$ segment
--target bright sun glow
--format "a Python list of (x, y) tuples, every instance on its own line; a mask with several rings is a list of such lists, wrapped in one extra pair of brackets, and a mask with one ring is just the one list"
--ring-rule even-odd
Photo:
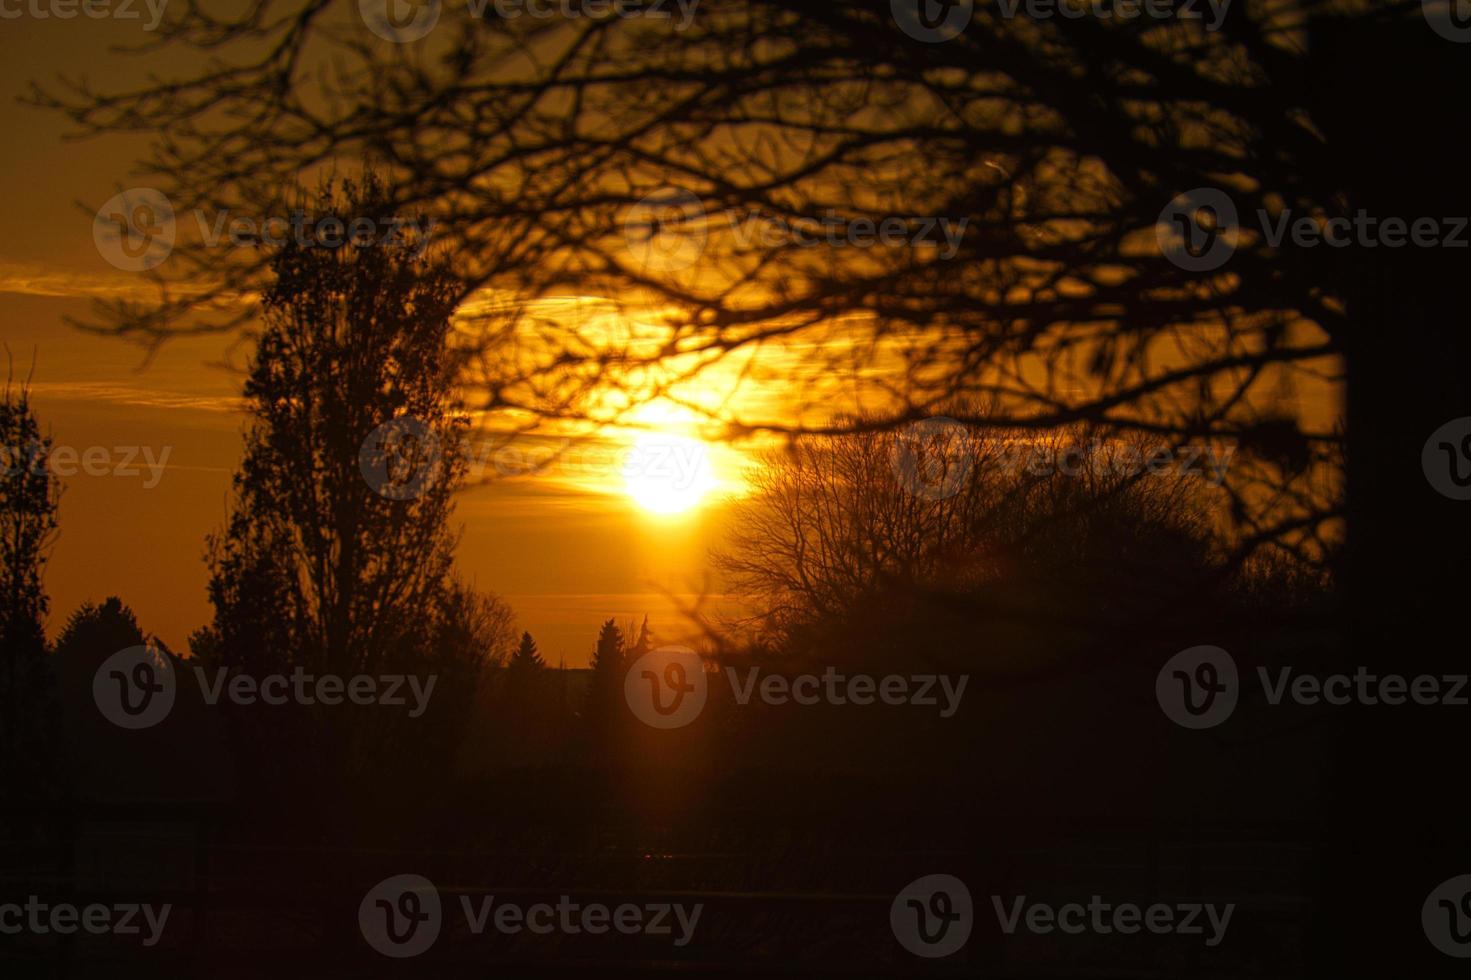
[(666, 515), (684, 513), (696, 507), (717, 485), (710, 446), (696, 439), (659, 432), (641, 434), (632, 445), (626, 458), (623, 474), (626, 494), (637, 504), (651, 513)]

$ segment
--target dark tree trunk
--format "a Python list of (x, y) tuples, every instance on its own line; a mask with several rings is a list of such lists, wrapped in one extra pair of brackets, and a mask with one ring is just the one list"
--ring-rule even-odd
[[(1406, 675), (1464, 673), (1471, 662), (1464, 623), (1471, 541), (1471, 502), (1452, 501), (1432, 488), (1421, 467), (1421, 449), (1433, 431), (1451, 419), (1471, 415), (1471, 329), (1466, 314), (1471, 278), (1471, 248), (1384, 247), (1340, 249), (1354, 326), (1343, 340), (1347, 354), (1348, 510), (1344, 668)], [(1437, 952), (1421, 929), (1421, 906), (1434, 886), (1471, 869), (1464, 809), (1466, 735), (1471, 732), (1471, 707), (1382, 706), (1347, 709), (1326, 807), (1327, 838), (1312, 955), (1316, 977), (1465, 975), (1468, 963)], [(1321, 119), (1354, 206), (1378, 218), (1471, 217), (1471, 187), (1467, 167), (1467, 82), (1471, 80), (1471, 47), (1442, 40), (1416, 17), (1394, 29), (1353, 27), (1351, 36), (1318, 38), (1321, 65), (1315, 118)]]

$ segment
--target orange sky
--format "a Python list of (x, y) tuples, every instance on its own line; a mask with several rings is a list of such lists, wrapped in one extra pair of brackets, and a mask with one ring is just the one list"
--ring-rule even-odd
[[(33, 403), (58, 447), (147, 447), (156, 462), (167, 448), (167, 465), (154, 487), (141, 451), (134, 476), (76, 474), (66, 479), (60, 510), (61, 532), (47, 570), (52, 634), (81, 601), (118, 594), (137, 611), (142, 626), (181, 650), (189, 632), (210, 619), (205, 593), (204, 536), (224, 520), (230, 475), (240, 453), (239, 375), (223, 365), (230, 342), (218, 337), (179, 339), (146, 364), (140, 349), (113, 339), (80, 333), (62, 319), (86, 314), (90, 300), (136, 288), (137, 278), (106, 264), (93, 245), (91, 211), (120, 188), (143, 184), (128, 173), (144, 149), (141, 140), (64, 142), (65, 120), (9, 100), (0, 109), (0, 124), (10, 137), (0, 147), (0, 176), (12, 191), (6, 208), (12, 232), (0, 240), (0, 340), (10, 347), (23, 378), (34, 356)], [(621, 473), (584, 468), (575, 473), (516, 478), (465, 491), (457, 513), (466, 526), (458, 563), (466, 577), (508, 598), (551, 662), (564, 655), (569, 666), (585, 663), (601, 619), (650, 615), (669, 640), (678, 628), (668, 591), (685, 603), (706, 586), (706, 555), (716, 537), (720, 507), (706, 507), (688, 517), (656, 518), (641, 511), (623, 496)], [(0, 19), (0, 76), (5, 91), (22, 93), (30, 81), (84, 73), (99, 84), (117, 85), (159, 66), (157, 58), (115, 57), (106, 48), (142, 37), (136, 21)]]
[[(67, 143), (63, 118), (10, 101), (0, 108), (0, 122), (10, 137), (0, 148), (0, 175), (11, 190), (6, 213), (12, 232), (0, 240), (0, 341), (8, 344), (24, 377), (34, 356), (33, 402), (56, 444), (83, 453), (91, 447), (144, 447), (155, 461), (169, 455), (156, 487), (146, 471), (135, 477), (78, 473), (68, 479), (61, 507), (61, 533), (48, 570), (53, 632), (78, 603), (116, 593), (137, 610), (143, 626), (176, 648), (210, 616), (205, 597), (204, 537), (224, 520), (230, 476), (239, 456), (242, 418), (236, 402), (245, 352), (230, 349), (231, 337), (175, 339), (149, 362), (136, 346), (74, 330), (62, 318), (87, 314), (91, 299), (135, 294), (143, 280), (106, 262), (92, 240), (93, 210), (120, 189), (149, 185), (129, 172), (147, 148), (142, 138)], [(709, 579), (707, 552), (717, 541), (723, 508), (718, 503), (681, 518), (654, 518), (626, 499), (614, 454), (603, 453), (601, 464), (489, 483), (462, 494), (457, 517), (465, 523), (459, 568), (478, 585), (508, 598), (549, 659), (581, 665), (592, 648), (598, 622), (610, 616), (623, 620), (649, 614), (665, 639), (679, 639), (678, 618), (665, 591), (685, 598), (719, 585)], [(122, 89), (151, 71), (169, 75), (166, 57), (110, 55), (108, 45), (136, 43), (145, 36), (137, 21), (25, 18), (0, 20), (0, 76), (9, 92), (22, 93), (30, 81), (85, 74), (100, 88)], [(808, 352), (793, 348), (776, 354), (772, 378), (742, 391), (742, 402), (793, 411), (794, 390), (782, 376), (784, 363)], [(715, 458), (720, 477), (739, 485), (740, 454), (724, 451)], [(1331, 423), (1337, 406), (1320, 395), (1317, 404), (1315, 429)], [(826, 413), (838, 405), (827, 396), (813, 407)]]

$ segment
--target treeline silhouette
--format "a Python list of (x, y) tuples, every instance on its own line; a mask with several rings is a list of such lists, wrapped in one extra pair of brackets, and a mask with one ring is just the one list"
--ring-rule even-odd
[[(1234, 814), (1305, 815), (1301, 799), (1240, 793), (1240, 753), (1277, 759), (1252, 777), (1287, 788), (1316, 749), (1258, 725), (1205, 760), (1180, 768), (1181, 736), (1153, 702), (1154, 674), (1172, 652), (1209, 641), (1238, 652), (1243, 671), (1277, 656), (1255, 639), (1270, 618), (1301, 659), (1331, 613), (1332, 583), (1297, 564), (1241, 563), (1217, 533), (1211, 485), (1196, 472), (1144, 472), (1121, 463), (1151, 448), (1103, 431), (1064, 428), (1025, 442), (1026, 452), (1055, 460), (1077, 445), (1076, 466), (1018, 470), (1002, 461), (1017, 446), (982, 428), (867, 431), (806, 439), (766, 459), (715, 563), (755, 614), (703, 627), (705, 708), (685, 726), (654, 729), (630, 707), (629, 668), (661, 646), (656, 623), (601, 624), (585, 671), (550, 666), (504, 602), (456, 576), (453, 507), (469, 426), (454, 404), (461, 363), (450, 324), (455, 279), (441, 259), (403, 247), (282, 247), (245, 387), (249, 424), (226, 523), (206, 541), (212, 621), (189, 637), (187, 655), (170, 650), (115, 596), (71, 612), (54, 645), (45, 643), (42, 571), (61, 486), (43, 467), (10, 465), (0, 478), (6, 817), (11, 837), (45, 838), (100, 806), (174, 815), (184, 806), (218, 852), (215, 886), (227, 892), (258, 880), (286, 889), (361, 878), (377, 854), (433, 851), (454, 867), (541, 884), (554, 848), (556, 880), (586, 887), (844, 889), (873, 893), (892, 887), (894, 861), (854, 859), (855, 852), (948, 851), (957, 867), (991, 867), (991, 837), (1050, 820), (1155, 822)], [(377, 704), (207, 703), (196, 671), (235, 678), (287, 674), (434, 678), (423, 713)], [(97, 668), (120, 649), (152, 645), (180, 680), (169, 717), (144, 731), (120, 731), (93, 704)], [(764, 683), (830, 673), (941, 691), (940, 677), (959, 695), (947, 704), (772, 700)], [(45, 439), (25, 389), (6, 391), (0, 425), (11, 458)], [(322, 192), (315, 206), (345, 218), (384, 207), (384, 189), (371, 179)], [(739, 862), (692, 865), (631, 859), (668, 851), (729, 851)], [(410, 419), (423, 429), (373, 441), (384, 421)], [(317, 938), (325, 950), (356, 948), (350, 930)]]

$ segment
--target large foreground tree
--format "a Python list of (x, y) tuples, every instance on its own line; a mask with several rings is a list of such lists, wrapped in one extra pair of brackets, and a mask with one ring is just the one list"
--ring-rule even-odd
[[(350, 707), (323, 712), (306, 748), (323, 779), (341, 777), (348, 763), (363, 771), (382, 765), (382, 753), (427, 743), (404, 740), (441, 724), (427, 744), (453, 737), (475, 695), (481, 667), (504, 660), (514, 639), (514, 621), (504, 604), (457, 581), (451, 571), (457, 532), (451, 523), (454, 490), (465, 469), (462, 422), (452, 412), (457, 360), (449, 319), (457, 292), (457, 281), (441, 262), (425, 257), (423, 242), (336, 238), (288, 240), (271, 258), (275, 278), (263, 298), (264, 316), (244, 390), (250, 418), (227, 525), (209, 541), (210, 592), (215, 622), (192, 640), (194, 652), (212, 665), (259, 675), (296, 670), (344, 678), (410, 673), (437, 681), (431, 713), (420, 722), (389, 718), (386, 707), (358, 720)], [(316, 221), (370, 219), (381, 232), (390, 218), (379, 184), (372, 180), (323, 193), (304, 209)]]
[[(988, 407), (975, 426), (1045, 428), (1081, 420), (1183, 440), (1219, 439), (1237, 446), (1230, 477), (1239, 537), (1317, 556), (1343, 517), (1343, 665), (1410, 674), (1454, 672), (1460, 660), (1436, 629), (1462, 602), (1471, 522), (1424, 479), (1419, 456), (1428, 435), (1449, 419), (1470, 415), (1463, 373), (1471, 346), (1461, 322), (1467, 249), (1350, 241), (1340, 247), (1269, 236), (1284, 218), (1450, 219), (1471, 214), (1471, 185), (1461, 173), (1464, 89), (1471, 59), (1444, 4), (1345, 0), (1234, 2), (1216, 25), (1194, 18), (1007, 17), (1009, 5), (975, 4), (964, 30), (930, 44), (895, 23), (890, 2), (704, 2), (686, 31), (649, 19), (480, 20), (447, 5), (422, 41), (363, 22), (354, 3), (258, 0), (232, 18), (174, 5), (158, 45), (208, 52), (207, 64), (136, 92), (41, 95), (91, 133), (153, 128), (161, 134), (147, 172), (183, 207), (251, 205), (325, 159), (374, 155), (394, 170), (394, 201), (431, 210), (471, 294), (484, 288), (486, 404), (619, 417), (637, 398), (583, 397), (608, 381), (694, 403), (733, 431), (831, 427), (821, 408), (833, 378), (858, 378), (881, 407), (872, 425), (897, 425), (963, 394)], [(1449, 713), (1343, 710), (1340, 762), (1324, 812), (1342, 832), (1324, 853), (1315, 971), (1428, 969), (1414, 907), (1455, 864), (1419, 815), (1456, 812), (1443, 790), (1454, 782), (1429, 748), (1457, 738)], [(163, 291), (160, 304), (107, 310), (114, 328), (150, 340), (209, 317), (209, 300), (238, 296), (261, 270), (183, 249), (163, 284), (214, 273), (205, 291)], [(1180, 260), (1174, 216), (1197, 242), (1210, 223), (1182, 193), (1221, 191), (1239, 220), (1220, 231), (1235, 250), (1221, 265)], [(788, 397), (772, 415), (680, 381), (755, 378), (780, 370)], [(899, 245), (811, 248), (809, 230), (833, 220), (867, 238), (889, 217), (900, 218)], [(541, 301), (569, 292), (623, 305), (636, 317), (614, 330), (607, 315), (548, 317)], [(907, 246), (925, 216), (966, 223), (953, 252)], [(1331, 934), (1364, 935), (1387, 935), (1369, 957)], [(747, 355), (776, 349), (775, 365)]]

